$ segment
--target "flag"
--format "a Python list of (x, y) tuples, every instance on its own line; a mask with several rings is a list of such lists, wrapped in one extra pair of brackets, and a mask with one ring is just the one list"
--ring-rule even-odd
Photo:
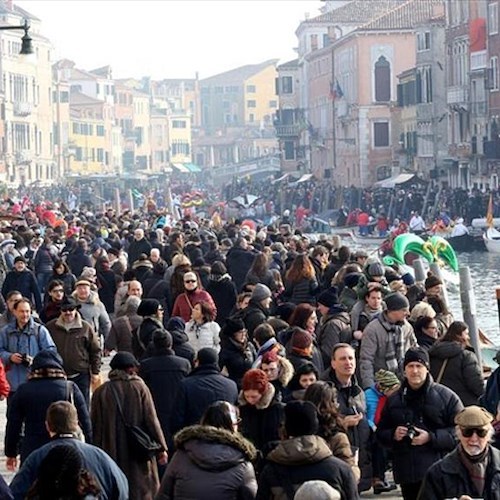
[(335, 79), (335, 84), (334, 81), (330, 82), (330, 99), (333, 100), (341, 98), (345, 95), (344, 94), (337, 79)]
[(490, 196), (488, 204), (487, 217), (486, 215), (487, 226), (490, 228), (492, 228), (494, 224), (493, 219), (493, 198), (491, 193)]

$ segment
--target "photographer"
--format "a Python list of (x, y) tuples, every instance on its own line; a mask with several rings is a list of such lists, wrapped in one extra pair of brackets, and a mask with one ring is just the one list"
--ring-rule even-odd
[(401, 387), (394, 395), (390, 396), (383, 410), (376, 435), (382, 445), (392, 449), (394, 478), (396, 482), (401, 485), (404, 500), (416, 500), (424, 476), (429, 467), (455, 448), (454, 418), (464, 407), (455, 393), (446, 387), (435, 383), (429, 373), (429, 358), (426, 350), (419, 348), (410, 348), (406, 353), (404, 360), (404, 371), (405, 379)]

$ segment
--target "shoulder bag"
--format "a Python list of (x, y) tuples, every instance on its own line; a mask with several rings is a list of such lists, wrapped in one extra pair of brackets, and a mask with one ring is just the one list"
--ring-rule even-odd
[(134, 457), (141, 462), (146, 462), (163, 450), (163, 446), (151, 437), (147, 432), (137, 425), (128, 424), (125, 419), (120, 401), (112, 382), (109, 382), (111, 390), (113, 393), (117, 406), (119, 412), (125, 428), (128, 445), (133, 457)]
[(443, 377), (448, 361), (449, 358), (445, 358), (445, 359), (442, 364), (438, 375), (435, 381), (435, 382), (439, 384), (441, 381)]

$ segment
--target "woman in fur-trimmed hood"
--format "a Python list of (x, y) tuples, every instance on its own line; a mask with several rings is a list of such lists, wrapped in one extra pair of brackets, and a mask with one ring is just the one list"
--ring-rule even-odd
[(169, 464), (156, 498), (160, 500), (172, 499), (205, 498), (209, 491), (211, 497), (225, 500), (250, 499), (255, 497), (257, 486), (254, 469), (252, 463), (257, 454), (254, 446), (237, 431), (238, 418), (236, 409), (227, 402), (219, 401), (209, 407), (201, 420), (201, 425), (186, 427), (175, 436), (175, 445), (177, 450)]

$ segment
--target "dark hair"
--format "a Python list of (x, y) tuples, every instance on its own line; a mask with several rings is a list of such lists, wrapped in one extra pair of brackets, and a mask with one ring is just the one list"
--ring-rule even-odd
[(268, 260), (267, 255), (261, 252), (256, 255), (250, 268), (247, 274), (253, 274), (260, 278), (264, 278), (268, 269)]
[(461, 337), (462, 333), (469, 327), (465, 322), (461, 321), (453, 321), (446, 332), (440, 340), (441, 342), (448, 341), (453, 341), (462, 342)]
[(429, 325), (434, 321), (436, 321), (436, 319), (432, 317), (428, 316), (421, 316), (416, 320), (415, 325), (415, 332), (421, 332), (423, 328), (428, 328)]
[(274, 330), (272, 326), (266, 323), (262, 323), (256, 327), (253, 333), (254, 340), (261, 346), (267, 341), (272, 338), (276, 336)]
[(310, 260), (307, 255), (303, 254), (298, 254), (293, 261), (291, 266), (285, 275), (286, 279), (292, 283), (298, 282), (304, 279), (311, 279), (315, 277), (315, 271), (313, 266)]
[(355, 351), (354, 347), (351, 345), (347, 343), (339, 343), (335, 344), (332, 350), (331, 357), (331, 359), (334, 359), (335, 355), (336, 351), (342, 348), (348, 348), (353, 350), (354, 351)]
[(58, 279), (53, 279), (55, 280), (51, 280), (47, 286), (47, 291), (49, 292), (53, 290), (54, 288), (59, 287), (64, 287), (64, 282)]
[[(234, 433), (234, 424), (230, 412), (230, 403), (223, 401), (217, 401), (208, 407), (201, 418), (200, 423), (201, 425), (212, 426), (218, 428), (227, 430)], [(236, 410), (233, 406), (235, 412), (236, 414)]]
[(320, 432), (322, 436), (326, 438), (335, 434), (338, 428), (337, 419), (338, 415), (337, 394), (335, 387), (330, 383), (323, 381), (319, 381), (312, 384), (306, 389), (303, 400), (313, 403), (318, 410), (320, 426)]
[(62, 266), (64, 270), (64, 273), (69, 273), (70, 271), (68, 266), (66, 262), (60, 259), (55, 261), (52, 269), (54, 274), (55, 273), (57, 268)]
[(24, 297), (22, 297), (22, 298), (15, 302), (12, 309), (17, 310), (18, 306), (23, 303), (27, 303), (30, 307), (32, 310), (33, 308), (33, 306), (31, 302), (28, 298)]
[(75, 406), (68, 401), (58, 401), (51, 404), (48, 408), (46, 414), (46, 421), (49, 429), (56, 434), (70, 434), (76, 432), (78, 429), (78, 415)]
[(288, 322), (291, 327), (296, 326), (304, 329), (306, 328), (306, 324), (308, 320), (315, 311), (315, 308), (311, 305), (307, 303), (299, 303), (295, 308), (293, 312), (290, 317)]
[(428, 302), (437, 314), (445, 314), (443, 315), (449, 314), (449, 311), (444, 300), (441, 297), (437, 296), (430, 296), (426, 298)]
[(214, 321), (215, 317), (215, 313), (214, 309), (209, 303), (204, 301), (201, 301), (196, 303), (193, 307), (193, 308), (197, 306), (198, 305), (200, 306), (203, 319), (203, 323)]

